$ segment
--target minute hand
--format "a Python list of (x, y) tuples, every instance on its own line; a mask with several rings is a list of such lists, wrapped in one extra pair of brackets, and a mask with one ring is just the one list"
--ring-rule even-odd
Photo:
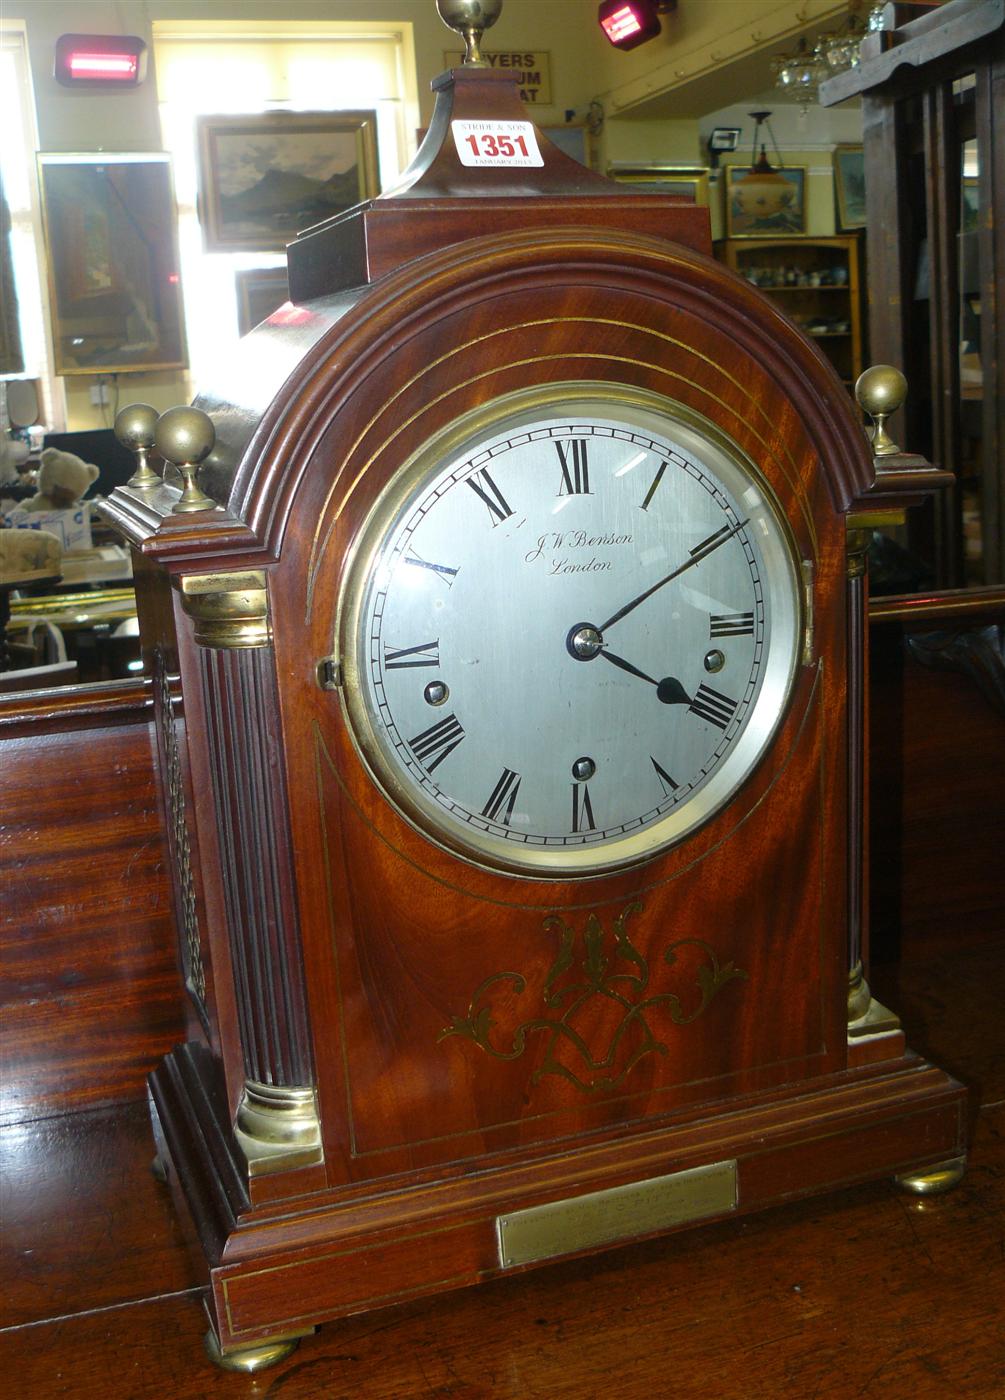
[(715, 536), (703, 547), (692, 553), (688, 560), (676, 569), (652, 585), (606, 620), (598, 629), (601, 634), (605, 633), (608, 629), (627, 615), (662, 587), (702, 561), (749, 523), (749, 518), (740, 522), (734, 527)]

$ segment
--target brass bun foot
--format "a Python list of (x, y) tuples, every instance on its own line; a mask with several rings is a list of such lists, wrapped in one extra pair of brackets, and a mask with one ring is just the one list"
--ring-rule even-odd
[(966, 1169), (966, 1156), (961, 1156), (911, 1172), (896, 1176), (893, 1181), (897, 1187), (906, 1192), (921, 1196), (935, 1195), (945, 1193), (957, 1186), (964, 1176)]
[(214, 1364), (223, 1370), (247, 1373), (255, 1373), (277, 1364), (293, 1353), (299, 1345), (300, 1337), (265, 1342), (255, 1346), (222, 1352), (214, 1330), (210, 1328), (205, 1335), (204, 1344), (207, 1355)]

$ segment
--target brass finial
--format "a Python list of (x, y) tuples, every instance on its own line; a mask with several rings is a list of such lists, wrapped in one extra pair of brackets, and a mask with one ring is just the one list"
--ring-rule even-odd
[(887, 365), (875, 365), (864, 371), (857, 380), (855, 387), (856, 398), (860, 406), (873, 420), (873, 428), (870, 437), (874, 455), (883, 456), (898, 454), (902, 450), (886, 433), (885, 424), (888, 417), (899, 409), (906, 396), (908, 385), (904, 374), (897, 368)]
[(207, 413), (193, 407), (179, 406), (164, 413), (157, 422), (155, 433), (155, 443), (157, 450), (165, 459), (177, 466), (183, 477), (185, 485), (181, 496), (174, 508), (175, 512), (191, 512), (212, 509), (217, 504), (197, 486), (196, 477), (199, 465), (211, 452), (215, 444), (215, 428)]
[(479, 45), (482, 33), (496, 23), (502, 8), (502, 0), (436, 0), (438, 13), (446, 25), (460, 34), (465, 42), (464, 66), (488, 67), (481, 55)]
[(137, 467), (127, 484), (130, 488), (147, 489), (161, 485), (161, 479), (148, 464), (147, 454), (154, 445), (155, 429), (158, 418), (158, 411), (149, 404), (137, 403), (125, 407), (117, 414), (114, 425), (115, 436), (121, 445), (133, 452), (137, 460)]

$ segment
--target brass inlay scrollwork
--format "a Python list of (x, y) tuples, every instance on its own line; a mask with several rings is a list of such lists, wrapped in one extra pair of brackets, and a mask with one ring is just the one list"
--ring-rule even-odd
[[(667, 947), (661, 958), (667, 968), (677, 965), (679, 949), (698, 948), (704, 958), (695, 971), (696, 1003), (687, 1009), (677, 992), (647, 993), (651, 978), (649, 962), (630, 939), (626, 926), (630, 917), (642, 911), (642, 903), (635, 901), (614, 921), (613, 944), (596, 914), (589, 914), (581, 936), (561, 915), (551, 915), (543, 921), (545, 930), (558, 932), (561, 946), (543, 982), (542, 997), (546, 1009), (559, 1015), (543, 1015), (523, 1022), (512, 1031), (510, 1048), (493, 1043), (493, 989), (506, 988), (520, 998), (529, 985), (522, 973), (502, 972), (486, 978), (474, 992), (465, 1016), (455, 1016), (438, 1037), (438, 1043), (455, 1035), (469, 1039), (494, 1058), (508, 1062), (522, 1057), (532, 1036), (545, 1036), (544, 1058), (531, 1077), (534, 1085), (547, 1074), (559, 1075), (586, 1092), (618, 1088), (641, 1059), (651, 1053), (666, 1055), (669, 1049), (650, 1024), (652, 1014), (659, 1011), (675, 1025), (684, 1026), (696, 1020), (726, 983), (735, 979), (747, 980), (748, 974), (728, 962), (721, 965), (711, 946), (702, 939), (681, 939)], [(573, 1022), (584, 1009), (594, 1009), (598, 997), (622, 1013), (603, 1054), (598, 1058)], [(572, 1066), (558, 1057), (563, 1051), (571, 1054)]]

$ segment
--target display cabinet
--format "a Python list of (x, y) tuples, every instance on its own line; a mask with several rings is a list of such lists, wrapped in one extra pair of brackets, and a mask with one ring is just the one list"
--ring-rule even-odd
[(843, 381), (851, 388), (862, 369), (862, 329), (858, 242), (855, 236), (771, 239), (727, 239), (717, 243), (717, 255), (732, 269), (774, 299), (803, 332), (816, 341), (833, 364)]
[(893, 419), (891, 433), (954, 475), (956, 484), (934, 505), (915, 513), (901, 541), (924, 567), (924, 586), (945, 589), (993, 585), (1005, 579), (1005, 345), (1005, 145), (1001, 118), (1005, 105), (1005, 8), (999, 0), (953, 0), (900, 24), (899, 6), (888, 15), (890, 27), (865, 37), (861, 65), (824, 83), (820, 101), (825, 107), (861, 100), (866, 189), (871, 351), (874, 358), (902, 368), (912, 384), (904, 419)]

